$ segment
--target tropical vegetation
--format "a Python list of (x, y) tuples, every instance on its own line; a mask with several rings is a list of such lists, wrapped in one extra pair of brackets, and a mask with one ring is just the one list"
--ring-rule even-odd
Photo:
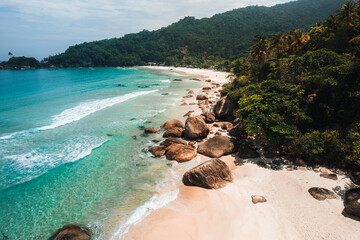
[(312, 25), (323, 20), (341, 6), (345, 0), (301, 0), (269, 7), (254, 6), (238, 9), (215, 15), (210, 18), (196, 19), (192, 17), (187, 17), (167, 27), (154, 31), (144, 31), (134, 34), (128, 34), (123, 37), (85, 43), (69, 47), (65, 52), (44, 59), (46, 64), (61, 67), (118, 66), (126, 66), (143, 65), (149, 63), (179, 66), (209, 67), (215, 64), (219, 68), (226, 69), (228, 62), (247, 55), (253, 36), (260, 32), (266, 35), (287, 31), (298, 28), (308, 28)]
[(226, 85), (224, 92), (237, 103), (237, 115), (244, 125), (248, 134), (260, 136), (269, 144), (286, 154), (302, 158), (309, 163), (326, 163), (333, 166), (348, 168), (360, 168), (360, 23), (360, 6), (359, 1), (348, 1), (341, 9), (326, 19), (324, 23), (313, 26), (309, 31), (293, 30), (281, 35), (275, 34), (269, 38), (264, 35), (256, 35), (249, 55), (227, 64), (232, 73), (232, 82)]

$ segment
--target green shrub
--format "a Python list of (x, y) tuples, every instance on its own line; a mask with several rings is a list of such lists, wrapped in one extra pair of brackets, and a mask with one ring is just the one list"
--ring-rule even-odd
[(316, 131), (316, 130), (305, 134), (300, 137), (295, 141), (295, 145), (300, 151), (303, 157), (315, 163), (326, 162), (335, 166), (343, 166), (345, 158), (345, 145), (340, 138), (338, 131), (334, 130), (325, 130), (324, 132)]

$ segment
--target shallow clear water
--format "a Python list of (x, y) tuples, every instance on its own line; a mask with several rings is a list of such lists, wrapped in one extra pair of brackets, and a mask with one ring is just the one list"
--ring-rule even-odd
[[(69, 223), (77, 223), (89, 225), (98, 239), (105, 238), (106, 231), (117, 228), (116, 224), (126, 219), (133, 210), (154, 195), (154, 186), (161, 181), (163, 172), (169, 168), (166, 160), (151, 158), (143, 149), (153, 144), (151, 140), (161, 138), (160, 134), (142, 136), (143, 130), (139, 129), (141, 125), (156, 127), (176, 114), (173, 104), (185, 93), (187, 88), (198, 88), (201, 84), (193, 81), (171, 82), (171, 72), (150, 72), (136, 69), (100, 68), (75, 69), (14, 71), (0, 71), (0, 234), (11, 239), (47, 239), (55, 229)], [(171, 93), (165, 96), (160, 94), (165, 92)], [(126, 87), (117, 87), (121, 83)]]

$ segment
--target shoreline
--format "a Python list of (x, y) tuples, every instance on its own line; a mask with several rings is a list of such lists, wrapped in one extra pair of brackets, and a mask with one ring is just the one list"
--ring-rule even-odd
[[(104, 239), (122, 239), (122, 237), (127, 231), (127, 229), (140, 221), (150, 213), (159, 208), (159, 206), (164, 207), (164, 204), (174, 200), (177, 196), (179, 191), (178, 189), (180, 185), (183, 172), (188, 170), (194, 167), (200, 163), (200, 158), (197, 157), (191, 161), (184, 163), (178, 163), (175, 161), (161, 160), (164, 164), (171, 165), (170, 169), (165, 170), (155, 187), (154, 195), (136, 208), (125, 218), (119, 218), (115, 216), (109, 222), (111, 223), (105, 226)], [(183, 116), (190, 111), (194, 111), (196, 115), (202, 113), (197, 104), (196, 96), (201, 93), (202, 87), (211, 85), (205, 81), (213, 76), (220, 75), (222, 81), (226, 81), (227, 73), (201, 69), (181, 69), (166, 67), (136, 67), (136, 69), (148, 71), (148, 70), (154, 74), (158, 71), (158, 75), (164, 75), (169, 76), (168, 81), (174, 82), (177, 85), (195, 85), (190, 82), (198, 83), (196, 87), (191, 87), (184, 92), (180, 91), (180, 95), (176, 94), (176, 99), (170, 108), (165, 112), (166, 119), (171, 118), (177, 118), (183, 121), (187, 118)], [(190, 90), (194, 92), (193, 97), (183, 98)], [(160, 125), (148, 124), (148, 127), (153, 127), (158, 128), (163, 122)], [(157, 138), (156, 139), (160, 140), (159, 137), (163, 140), (162, 135), (151, 135)], [(183, 79), (181, 81), (172, 81), (178, 77)], [(202, 81), (190, 80), (188, 78), (197, 78)], [(186, 75), (182, 71), (188, 70)], [(153, 143), (150, 147), (157, 145)], [(168, 95), (172, 95), (171, 91)], [(168, 91), (164, 90), (165, 94)], [(166, 75), (168, 71), (170, 74)], [(187, 105), (182, 104), (187, 103)]]
[[(197, 187), (184, 186), (181, 181), (182, 174), (189, 169), (177, 167), (184, 163), (176, 163), (178, 178), (178, 194), (176, 198), (160, 208), (153, 211), (141, 221), (133, 224), (125, 235), (123, 239), (174, 239), (200, 239), (204, 240), (219, 239), (232, 240), (241, 235), (243, 239), (357, 239), (360, 235), (360, 222), (342, 216), (343, 205), (342, 196), (351, 183), (348, 177), (340, 174), (337, 181), (320, 177), (318, 172), (304, 168), (299, 168), (298, 170), (286, 169), (276, 171), (259, 167), (255, 163), (262, 158), (249, 159), (239, 163), (235, 156), (229, 155), (219, 158), (229, 166), (234, 177), (234, 181), (227, 184), (224, 188), (216, 190), (209, 190)], [(140, 67), (158, 70), (171, 70), (181, 75), (202, 77), (202, 81), (209, 79), (222, 85), (227, 81), (225, 73), (209, 70), (166, 67)], [(310, 187), (323, 187), (335, 191), (341, 198), (322, 201), (315, 200), (308, 192)], [(182, 100), (175, 105), (182, 111), (194, 111), (196, 115), (202, 112), (197, 105), (189, 105), (181, 106), (181, 103), (195, 102), (195, 97)], [(251, 195), (263, 195), (268, 202), (254, 205), (251, 201)], [(189, 161), (197, 164), (208, 160), (211, 158), (198, 154), (198, 160)], [(216, 91), (212, 89), (209, 95), (217, 95)], [(319, 171), (328, 172), (324, 167)], [(194, 95), (201, 93), (200, 89)]]

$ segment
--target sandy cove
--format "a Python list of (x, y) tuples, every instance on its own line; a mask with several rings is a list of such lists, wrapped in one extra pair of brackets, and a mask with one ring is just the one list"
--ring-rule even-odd
[[(129, 232), (125, 235), (125, 239), (148, 240), (178, 240), (194, 239), (203, 240), (227, 240), (244, 239), (248, 240), (267, 239), (299, 239), (356, 240), (360, 239), (360, 222), (343, 216), (342, 212), (344, 207), (342, 198), (346, 189), (350, 187), (352, 183), (346, 175), (338, 175), (338, 181), (320, 177), (320, 172), (329, 172), (324, 168), (309, 170), (303, 167), (296, 170), (290, 168), (277, 171), (262, 168), (255, 164), (259, 160), (268, 160), (270, 159), (261, 159), (236, 160), (234, 156), (228, 155), (220, 158), (228, 165), (232, 172), (234, 180), (223, 188), (215, 190), (209, 190), (198, 187), (192, 187), (184, 186), (181, 182), (182, 175), (187, 169), (181, 168), (182, 174), (178, 173), (179, 193), (176, 199), (164, 207), (154, 211), (141, 222), (130, 228)], [(210, 79), (214, 82), (222, 84), (228, 81), (226, 73), (200, 69), (172, 68), (174, 72), (185, 75), (197, 76), (203, 79)], [(335, 199), (320, 201), (313, 198), (307, 191), (312, 187), (322, 187), (336, 192), (340, 197)], [(186, 98), (179, 102), (179, 110), (185, 113), (189, 111), (201, 112), (197, 105), (182, 105), (180, 104), (195, 102), (195, 98), (200, 92), (190, 98)], [(262, 195), (268, 201), (264, 203), (252, 204), (251, 195)], [(211, 159), (200, 154), (200, 163)], [(216, 96), (218, 89), (209, 91), (207, 95)], [(150, 67), (154, 69), (171, 70), (166, 67)]]

